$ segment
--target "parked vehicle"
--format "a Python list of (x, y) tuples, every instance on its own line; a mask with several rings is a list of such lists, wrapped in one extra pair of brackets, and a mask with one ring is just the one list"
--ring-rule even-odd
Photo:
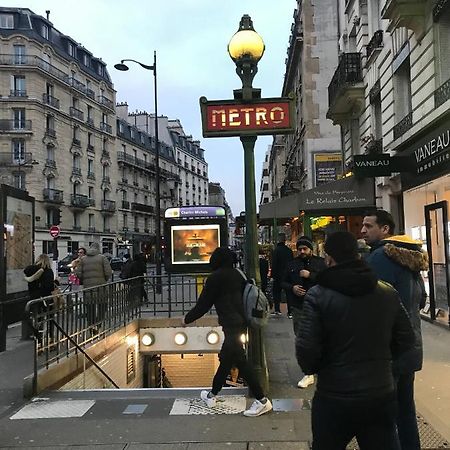
[(124, 263), (123, 259), (120, 257), (113, 257), (110, 259), (110, 263), (112, 270), (116, 271), (121, 270)]
[(69, 254), (59, 261), (58, 262), (58, 273), (67, 274), (71, 273), (70, 272), (70, 268), (67, 266), (78, 256), (75, 254)]

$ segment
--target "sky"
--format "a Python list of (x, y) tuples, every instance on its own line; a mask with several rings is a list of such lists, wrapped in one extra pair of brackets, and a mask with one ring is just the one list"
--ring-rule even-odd
[[(153, 64), (153, 51), (157, 50), (158, 113), (173, 119), (179, 118), (186, 133), (201, 141), (209, 168), (209, 181), (221, 183), (234, 215), (238, 215), (244, 209), (243, 149), (239, 137), (221, 138), (202, 138), (199, 98), (205, 95), (208, 100), (233, 98), (233, 89), (241, 88), (241, 82), (235, 72), (235, 66), (227, 52), (227, 44), (236, 31), (242, 14), (250, 14), (256, 31), (264, 39), (266, 50), (258, 65), (258, 71), (252, 86), (262, 89), (262, 97), (280, 97), (283, 83), (289, 36), (296, 0), (81, 0), (74, 2), (55, 0), (2, 0), (2, 6), (25, 7), (45, 17), (45, 11), (50, 9), (50, 20), (59, 31), (70, 36), (105, 62), (116, 91), (116, 102), (128, 102), (130, 112), (145, 110), (150, 113), (154, 111), (153, 86), (153, 73), (131, 64), (129, 72), (119, 72), (112, 67), (122, 59), (131, 58), (149, 65)], [(255, 149), (255, 173), (258, 204), (260, 179), (265, 152), (272, 141), (272, 136), (262, 136), (257, 139)]]

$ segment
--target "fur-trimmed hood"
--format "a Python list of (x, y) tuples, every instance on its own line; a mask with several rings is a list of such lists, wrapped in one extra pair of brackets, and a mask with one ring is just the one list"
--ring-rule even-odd
[(380, 245), (384, 245), (384, 252), (386, 256), (401, 266), (405, 267), (415, 273), (424, 270), (428, 270), (428, 254), (421, 249), (422, 242), (416, 241), (405, 235), (399, 235), (397, 236), (392, 236), (380, 242)]
[(25, 274), (24, 279), (26, 282), (31, 283), (39, 279), (42, 275), (45, 269), (41, 268), (40, 268), (33, 273), (33, 270), (38, 267), (34, 266), (28, 266), (24, 271)]

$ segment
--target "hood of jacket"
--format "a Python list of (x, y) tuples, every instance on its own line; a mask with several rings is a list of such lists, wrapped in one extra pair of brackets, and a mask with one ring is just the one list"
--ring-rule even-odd
[(353, 261), (344, 262), (320, 272), (317, 277), (317, 284), (324, 287), (332, 289), (338, 292), (352, 297), (357, 296), (364, 295), (373, 291), (377, 285), (377, 277), (364, 260), (351, 260)]
[(405, 235), (399, 235), (397, 236), (392, 236), (381, 241), (380, 244), (384, 246), (384, 252), (386, 256), (401, 266), (408, 268), (411, 271), (416, 273), (424, 270), (428, 270), (428, 254), (421, 249), (422, 244), (420, 241), (416, 241)]

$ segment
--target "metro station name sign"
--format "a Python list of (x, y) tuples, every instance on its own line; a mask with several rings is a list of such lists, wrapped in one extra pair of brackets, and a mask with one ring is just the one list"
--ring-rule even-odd
[(222, 137), (252, 135), (266, 135), (292, 133), (294, 130), (294, 101), (290, 98), (279, 98), (253, 99), (249, 102), (237, 100), (219, 100), (209, 101), (204, 97), (200, 97), (200, 103), (202, 119), (203, 137)]

